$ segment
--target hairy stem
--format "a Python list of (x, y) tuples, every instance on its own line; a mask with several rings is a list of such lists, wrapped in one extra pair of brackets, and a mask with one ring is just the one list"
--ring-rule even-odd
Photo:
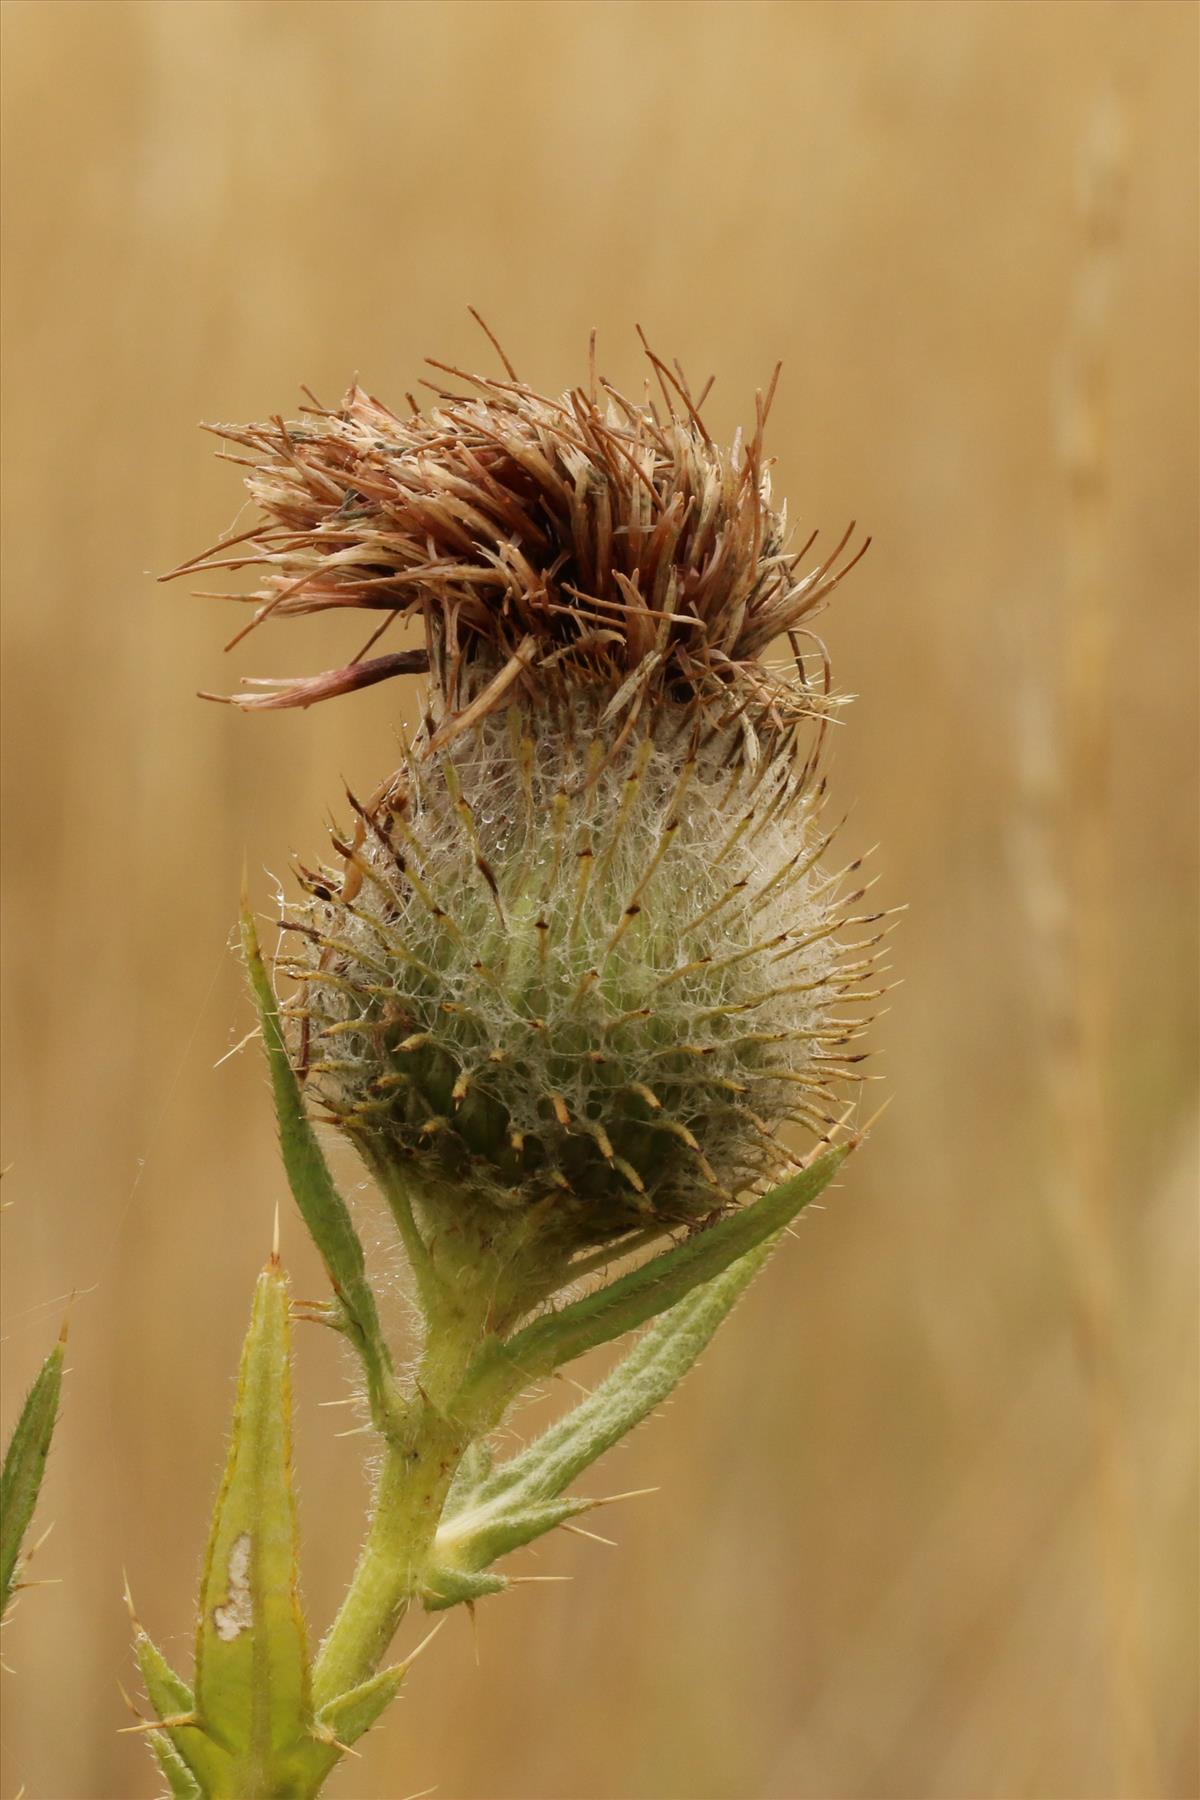
[(413, 1400), (400, 1435), (388, 1441), (366, 1537), (347, 1595), (320, 1651), (313, 1673), (313, 1700), (317, 1709), (370, 1677), (378, 1667), (410, 1603), (421, 1594), (425, 1567), (451, 1482), (465, 1452), (480, 1429), (480, 1419), (465, 1421), (456, 1416), (455, 1401), (464, 1378), (484, 1339), (513, 1324), (513, 1307), (495, 1266), (462, 1266), (458, 1281), (426, 1286), (427, 1336)]
[(346, 1598), (320, 1652), (313, 1675), (313, 1699), (317, 1710), (368, 1678), (376, 1671), (411, 1601), (420, 1590), (423, 1567), (439, 1521), (449, 1485), (468, 1442), (468, 1433), (424, 1400), (405, 1443), (387, 1449), (366, 1539)]

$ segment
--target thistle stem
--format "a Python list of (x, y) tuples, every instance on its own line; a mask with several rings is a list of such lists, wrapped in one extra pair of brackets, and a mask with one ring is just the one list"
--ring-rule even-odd
[(366, 1539), (347, 1595), (320, 1652), (313, 1674), (313, 1699), (318, 1709), (368, 1678), (377, 1670), (409, 1605), (420, 1591), (423, 1567), (439, 1521), (446, 1494), (468, 1440), (462, 1428), (441, 1415), (426, 1400), (403, 1444), (387, 1448)]
[(455, 1289), (442, 1285), (427, 1316), (427, 1336), (414, 1396), (401, 1436), (385, 1443), (383, 1464), (366, 1537), (348, 1592), (321, 1649), (313, 1671), (313, 1697), (316, 1710), (375, 1674), (410, 1603), (422, 1592), (425, 1567), (453, 1477), (476, 1431), (455, 1416), (454, 1402), (465, 1373), (486, 1334), (495, 1328), (497, 1305), (496, 1279), (480, 1281), (478, 1269), (473, 1280), (464, 1278)]

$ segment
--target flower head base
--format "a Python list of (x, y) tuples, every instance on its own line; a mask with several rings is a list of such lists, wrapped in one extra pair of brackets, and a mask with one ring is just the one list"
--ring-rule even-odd
[[(380, 611), (381, 629), (345, 668), (240, 698), (245, 707), (298, 706), (415, 668), (430, 674), (429, 706), (401, 768), (357, 814), (351, 838), (334, 840), (342, 868), (301, 872), (309, 899), (285, 920), (300, 949), (283, 965), (300, 983), (298, 1060), (314, 1094), (380, 1173), (399, 1173), (436, 1230), (466, 1225), (489, 1241), (535, 1233), (551, 1264), (633, 1233), (697, 1224), (794, 1161), (778, 1134), (796, 1122), (823, 1136), (835, 1124), (841, 1085), (858, 1081), (860, 1004), (874, 998), (881, 914), (856, 912), (855, 867), (828, 875), (819, 760), (834, 705), (827, 656), (804, 624), (840, 579), (848, 532), (827, 561), (802, 576), (771, 503), (762, 440), (769, 396), (745, 447), (716, 448), (684, 383), (652, 355), (664, 405), (634, 404), (601, 383), (548, 401), (518, 381), (467, 377), (475, 397), (439, 392), (436, 406), (403, 421), (356, 387), (338, 412), (315, 409), (302, 424), (218, 429), (257, 456), (247, 480), (263, 522), (195, 562), (262, 570), (254, 621), (342, 607)], [(366, 658), (380, 631), (405, 616), (423, 622), (423, 648)], [(762, 656), (781, 634), (790, 640), (791, 668), (769, 668)]]

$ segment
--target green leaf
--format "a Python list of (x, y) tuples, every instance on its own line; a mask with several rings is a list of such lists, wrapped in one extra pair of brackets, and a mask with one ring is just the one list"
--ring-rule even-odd
[(231, 1448), (214, 1518), (202, 1588), (196, 1654), (195, 1710), (200, 1728), (228, 1753), (240, 1783), (235, 1792), (271, 1794), (304, 1791), (292, 1785), (304, 1775), (312, 1718), (309, 1651), (298, 1595), (297, 1520), (291, 1477), (291, 1417), (287, 1283), (274, 1260), (259, 1277), (240, 1369)]
[(57, 1418), (61, 1392), (65, 1347), (65, 1333), (45, 1360), (29, 1392), (8, 1447), (0, 1479), (0, 1616), (6, 1611), (18, 1579), (22, 1547), (32, 1519)]
[(554, 1497), (669, 1397), (694, 1363), (777, 1245), (778, 1233), (738, 1259), (727, 1269), (660, 1316), (592, 1394), (519, 1454), (498, 1467), (477, 1492), (474, 1504), (525, 1503)]
[(291, 1417), (288, 1290), (274, 1258), (258, 1280), (240, 1367), (231, 1446), (215, 1511), (200, 1598), (195, 1693), (173, 1669), (135, 1618), (135, 1649), (146, 1689), (162, 1727), (147, 1736), (174, 1797), (234, 1800), (251, 1795), (278, 1800), (310, 1800), (353, 1739), (366, 1731), (399, 1687), (408, 1664), (384, 1672), (313, 1717), (309, 1648), (298, 1597), (297, 1522), (291, 1475)]
[(486, 1572), (488, 1565), (535, 1540), (593, 1504), (588, 1500), (566, 1499), (555, 1501), (507, 1507), (500, 1501), (485, 1509), (464, 1513), (440, 1528), (423, 1571), (421, 1597), (426, 1611), (439, 1611), (508, 1587), (507, 1578)]
[(327, 1733), (342, 1746), (350, 1747), (371, 1727), (397, 1694), (410, 1665), (406, 1662), (385, 1669), (363, 1683), (335, 1699), (322, 1708), (317, 1717), (317, 1732)]
[(469, 1444), (463, 1454), (448, 1492), (443, 1512), (444, 1516), (449, 1516), (469, 1505), (491, 1476), (494, 1466), (494, 1458), (486, 1439), (479, 1438)]
[(474, 1481), (464, 1481), (450, 1498), (452, 1502), (436, 1534), (430, 1558), (440, 1566), (477, 1571), (594, 1505), (590, 1499), (559, 1499), (573, 1480), (666, 1400), (692, 1366), (776, 1246), (778, 1232), (660, 1316), (590, 1396), (515, 1457), (493, 1469), (477, 1461)]
[(374, 1295), (366, 1275), (364, 1253), (349, 1210), (336, 1187), (306, 1111), (303, 1096), (288, 1055), (274, 995), (263, 960), (252, 915), (244, 905), (241, 920), (242, 944), (259, 1013), (270, 1072), (283, 1157), (290, 1186), (306, 1225), (322, 1257), (344, 1313), (349, 1332), (365, 1365), (373, 1418), (379, 1429), (387, 1431), (394, 1420), (397, 1404), (391, 1356), (381, 1329)]
[(740, 1208), (609, 1285), (556, 1312), (546, 1314), (508, 1340), (490, 1339), (471, 1367), (454, 1405), (457, 1415), (490, 1430), (517, 1391), (591, 1349), (620, 1336), (670, 1308), (703, 1283), (712, 1280), (738, 1258), (777, 1234), (827, 1186), (848, 1153), (847, 1145), (828, 1150), (812, 1164), (750, 1204)]
[[(172, 1793), (202, 1794), (218, 1788), (229, 1767), (229, 1756), (200, 1730), (191, 1689), (172, 1667), (134, 1616), (134, 1650), (148, 1698), (157, 1716), (163, 1723), (163, 1731), (149, 1734), (148, 1741), (159, 1766), (172, 1784)], [(179, 1765), (193, 1787), (174, 1785)], [(132, 1617), (132, 1602), (126, 1593)]]
[(150, 1746), (160, 1769), (166, 1780), (172, 1800), (203, 1800), (203, 1788), (164, 1732), (149, 1733)]
[(135, 1622), (135, 1653), (148, 1697), (160, 1719), (193, 1713), (194, 1709), (194, 1696), (188, 1684), (177, 1674), (140, 1624)]
[(509, 1585), (505, 1577), (448, 1566), (442, 1566), (431, 1563), (425, 1568), (423, 1576), (422, 1599), (426, 1610), (432, 1612), (441, 1611), (462, 1603), (473, 1603), (484, 1596), (501, 1591)]

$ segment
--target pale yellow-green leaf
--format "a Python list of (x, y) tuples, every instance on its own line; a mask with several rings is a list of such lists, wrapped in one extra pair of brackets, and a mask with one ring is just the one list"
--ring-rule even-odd
[(232, 1442), (214, 1519), (203, 1583), (197, 1636), (195, 1702), (200, 1728), (229, 1754), (245, 1792), (283, 1793), (304, 1791), (288, 1784), (306, 1768), (312, 1718), (308, 1643), (298, 1595), (297, 1518), (291, 1475), (291, 1442), (288, 1295), (283, 1273), (273, 1261), (259, 1277), (240, 1369)]

